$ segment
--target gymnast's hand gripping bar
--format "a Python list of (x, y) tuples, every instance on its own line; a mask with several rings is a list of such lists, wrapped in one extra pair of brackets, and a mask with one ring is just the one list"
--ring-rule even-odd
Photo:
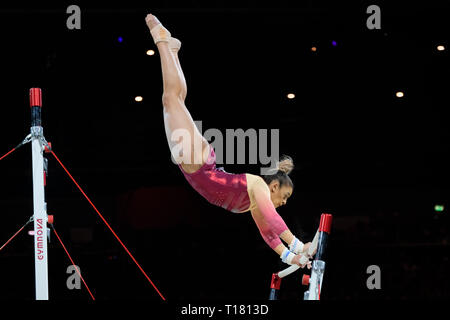
[[(308, 250), (307, 255), (303, 255), (300, 260), (301, 264), (307, 263), (308, 259), (308, 256), (312, 256), (313, 252), (316, 251), (318, 243), (319, 235), (319, 231), (318, 229), (313, 240)], [(300, 268), (300, 266), (298, 265), (293, 265), (281, 271), (277, 274), (279, 278), (283, 278), (294, 272)]]
[[(309, 276), (304, 275), (302, 281), (304, 285), (311, 283), (310, 291), (312, 289), (316, 294), (309, 295), (307, 290), (304, 296), (306, 300), (318, 300), (320, 297), (320, 291), (322, 283), (325, 263), (322, 259), (326, 246), (327, 241), (331, 228), (332, 218), (332, 214), (322, 213), (319, 227), (309, 248), (307, 254), (301, 257), (300, 261), (302, 264), (307, 263), (309, 259), (317, 249), (314, 262), (313, 263), (313, 267), (311, 279), (315, 281), (312, 283)], [(281, 279), (291, 274), (299, 269), (300, 265), (293, 265), (273, 275), (272, 274), (271, 289), (269, 300), (277, 300), (278, 292), (281, 285)]]

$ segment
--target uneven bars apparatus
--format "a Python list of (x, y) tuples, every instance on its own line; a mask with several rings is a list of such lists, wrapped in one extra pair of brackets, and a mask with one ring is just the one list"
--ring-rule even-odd
[[(305, 292), (304, 296), (304, 300), (320, 300), (320, 291), (322, 287), (323, 276), (325, 267), (325, 262), (322, 260), (323, 258), (326, 246), (331, 229), (332, 214), (322, 213), (320, 221), (319, 227), (308, 250), (308, 254), (310, 257), (317, 248), (317, 251), (312, 267), (311, 277), (305, 274), (302, 279), (302, 284), (310, 286), (308, 291)], [(300, 265), (293, 265), (277, 273), (272, 274), (270, 295), (268, 300), (277, 300), (279, 291), (281, 286), (281, 279), (300, 269)], [(306, 256), (302, 256), (300, 262), (303, 264), (307, 263), (308, 259)], [(313, 292), (313, 294), (309, 294), (309, 292)]]
[(47, 223), (51, 226), (57, 238), (86, 288), (93, 300), (96, 299), (87, 285), (80, 272), (55, 229), (53, 225), (53, 215), (47, 215), (47, 205), (45, 201), (45, 194), (46, 178), (48, 171), (48, 166), (47, 159), (43, 157), (43, 153), (51, 153), (98, 215), (129, 256), (156, 291), (163, 300), (166, 300), (162, 294), (135, 258), (90, 199), (56, 155), (52, 149), (51, 143), (45, 140), (41, 123), (42, 93), (41, 88), (30, 88), (30, 95), (31, 119), (31, 133), (19, 144), (4, 155), (0, 157), (0, 161), (25, 144), (32, 142), (33, 189), (33, 214), (26, 224), (19, 229), (4, 245), (0, 247), (0, 251), (26, 227), (30, 223), (34, 220), (34, 231), (28, 233), (34, 235), (35, 243), (34, 247), (35, 255), (35, 268), (36, 300), (48, 300), (48, 254), (47, 243), (45, 240), (46, 235), (50, 240), (50, 230), (47, 226)]

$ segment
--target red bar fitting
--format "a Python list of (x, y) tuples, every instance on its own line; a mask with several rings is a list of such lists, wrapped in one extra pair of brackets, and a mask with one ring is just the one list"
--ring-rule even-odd
[(31, 88), (30, 91), (30, 107), (36, 107), (34, 106), (42, 107), (42, 92), (40, 88)]
[(274, 289), (279, 290), (280, 288), (281, 283), (281, 279), (280, 276), (279, 278), (277, 273), (273, 273), (275, 274), (272, 274), (271, 285), (271, 289)]
[(302, 278), (302, 285), (308, 286), (309, 285), (310, 277), (309, 275), (304, 274)]
[(331, 230), (332, 219), (332, 215), (331, 214), (323, 213), (321, 216), (319, 228), (319, 232), (325, 232), (329, 234)]
[(43, 175), (44, 187), (46, 187), (46, 174), (44, 170)]
[(47, 221), (49, 224), (53, 224), (54, 220), (54, 216), (52, 215), (48, 215), (47, 217)]

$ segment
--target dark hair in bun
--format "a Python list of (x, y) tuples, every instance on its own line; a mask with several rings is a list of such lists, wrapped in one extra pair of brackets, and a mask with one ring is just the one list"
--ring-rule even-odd
[(269, 170), (268, 174), (262, 176), (266, 183), (269, 184), (274, 180), (278, 180), (280, 184), (280, 187), (287, 185), (293, 188), (294, 186), (292, 181), (288, 175), (293, 171), (294, 167), (293, 159), (289, 156), (283, 155), (277, 163), (276, 169)]

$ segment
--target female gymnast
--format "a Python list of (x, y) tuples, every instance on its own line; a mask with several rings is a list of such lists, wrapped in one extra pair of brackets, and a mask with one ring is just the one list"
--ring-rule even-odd
[[(292, 234), (275, 208), (286, 204), (293, 191), (293, 183), (288, 175), (293, 168), (293, 162), (291, 158), (287, 157), (278, 162), (278, 168), (270, 175), (260, 176), (249, 174), (232, 174), (216, 167), (214, 147), (201, 135), (184, 103), (187, 92), (187, 86), (178, 56), (181, 43), (178, 39), (172, 37), (170, 32), (166, 29), (154, 15), (148, 14), (145, 20), (160, 55), (163, 80), (163, 93), (162, 98), (164, 122), (167, 140), (173, 156), (185, 177), (192, 187), (211, 203), (233, 212), (243, 212), (250, 211), (258, 229), (264, 240), (280, 257), (282, 261), (288, 264), (311, 268), (310, 258), (307, 254), (310, 242), (304, 244)], [(306, 255), (309, 261), (301, 265), (300, 259), (302, 255)], [(180, 148), (180, 142), (190, 141)], [(181, 131), (188, 135), (178, 136)], [(281, 240), (288, 244), (289, 248), (284, 245)]]

